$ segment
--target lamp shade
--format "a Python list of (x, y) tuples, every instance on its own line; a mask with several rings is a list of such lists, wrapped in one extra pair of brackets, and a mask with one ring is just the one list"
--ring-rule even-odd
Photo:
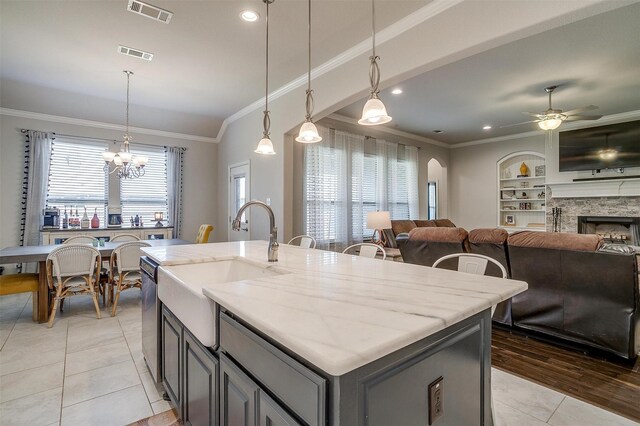
[(366, 227), (369, 229), (390, 229), (391, 227), (390, 213), (387, 211), (378, 211), (372, 212), (367, 213), (367, 223)]
[(254, 152), (265, 155), (275, 155), (275, 153), (272, 142), (270, 139), (265, 137), (266, 138), (261, 139), (258, 145), (258, 146)]
[(553, 130), (559, 127), (562, 122), (562, 120), (558, 118), (548, 118), (538, 122), (538, 126), (543, 130)]
[(387, 115), (386, 108), (383, 103), (379, 98), (370, 98), (365, 104), (363, 109), (362, 118), (358, 122), (359, 124), (364, 125), (377, 125), (387, 123), (393, 119)]
[(305, 121), (302, 125), (300, 129), (298, 137), (296, 137), (295, 141), (302, 143), (314, 143), (322, 141), (322, 137), (319, 136), (317, 128), (313, 122), (309, 121)]
[(116, 154), (115, 152), (107, 151), (106, 151), (102, 153), (104, 161), (109, 162), (113, 161), (114, 158)]

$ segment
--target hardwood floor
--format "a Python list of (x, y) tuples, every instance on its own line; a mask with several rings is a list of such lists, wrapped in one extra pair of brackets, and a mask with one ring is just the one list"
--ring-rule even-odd
[(635, 363), (622, 360), (605, 359), (601, 356), (587, 355), (578, 351), (566, 349), (517, 333), (494, 328), (492, 335), (492, 366), (553, 389), (636, 421), (640, 422), (640, 357)]

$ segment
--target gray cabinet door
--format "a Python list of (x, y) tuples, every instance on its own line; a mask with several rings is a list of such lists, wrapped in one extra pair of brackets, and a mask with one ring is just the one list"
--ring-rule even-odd
[(301, 424), (295, 420), (295, 419), (284, 410), (281, 406), (261, 390), (259, 393), (259, 426), (296, 426)]
[(184, 335), (184, 376), (183, 399), (183, 420), (185, 425), (200, 426), (218, 426), (218, 363), (217, 359), (202, 346), (186, 329)]
[(181, 401), (182, 394), (181, 390), (182, 376), (182, 336), (183, 328), (174, 316), (163, 306), (162, 317), (162, 373), (164, 380), (164, 386), (174, 405), (178, 407), (179, 415), (181, 415), (182, 399)]
[(220, 422), (222, 426), (256, 426), (256, 413), (258, 393), (258, 386), (226, 357), (224, 354), (220, 354)]

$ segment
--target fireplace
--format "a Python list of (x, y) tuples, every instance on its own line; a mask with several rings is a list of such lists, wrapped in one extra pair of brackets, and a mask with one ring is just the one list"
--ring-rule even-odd
[(636, 245), (640, 245), (640, 217), (617, 217), (595, 216), (578, 216), (578, 233), (589, 234), (595, 234), (600, 235), (608, 242)]

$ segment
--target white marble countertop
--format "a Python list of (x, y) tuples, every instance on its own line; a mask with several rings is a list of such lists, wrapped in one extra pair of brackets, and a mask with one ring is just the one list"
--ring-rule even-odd
[[(527, 289), (525, 282), (469, 274), (427, 267), (340, 254), (331, 252), (284, 245), (280, 246), (278, 267), (291, 273), (265, 278), (204, 286), (203, 293), (272, 339), (331, 375), (340, 376), (426, 337), (486, 309)], [(263, 241), (153, 247), (141, 249), (162, 266), (206, 262), (243, 257), (268, 267), (275, 264), (267, 262), (267, 243)]]

